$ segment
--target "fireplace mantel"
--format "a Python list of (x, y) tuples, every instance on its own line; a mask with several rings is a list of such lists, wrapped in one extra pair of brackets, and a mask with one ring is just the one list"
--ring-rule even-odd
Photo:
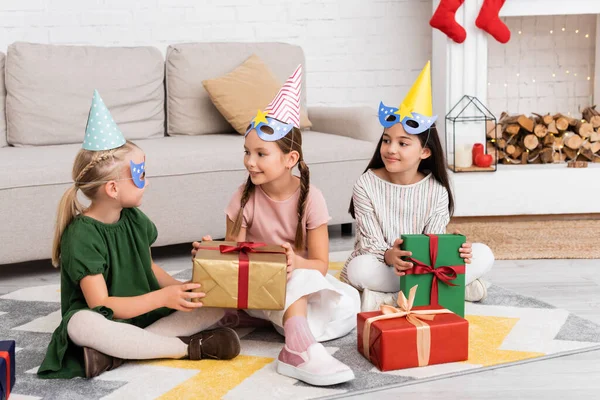
[[(573, 202), (572, 199), (583, 198), (600, 199), (600, 164), (592, 164), (586, 169), (568, 169), (565, 164), (509, 166), (500, 165), (496, 173), (451, 173), (457, 204), (455, 215), (462, 216), (545, 214), (600, 213), (600, 201)], [(474, 25), (483, 0), (465, 1), (456, 14), (456, 21), (465, 28), (468, 38), (461, 44), (456, 44), (439, 31), (434, 29), (432, 39), (432, 72), (433, 112), (440, 116), (439, 130), (441, 138), (445, 143), (445, 125), (442, 121), (447, 113), (465, 94), (472, 95), (487, 103), (488, 40), (495, 40)], [(597, 14), (596, 31), (596, 54), (593, 97), (595, 102), (600, 102), (600, 0), (507, 0), (500, 12), (501, 17), (552, 15)], [(440, 0), (433, 0), (433, 11), (437, 8)], [(562, 181), (566, 186), (561, 190), (555, 185)]]
[(600, 164), (590, 163), (587, 168), (569, 168), (564, 164), (536, 164), (524, 166), (514, 165), (499, 165), (497, 172), (451, 173), (456, 207), (454, 215), (458, 217), (469, 216), (486, 216), (574, 214), (600, 213), (600, 204), (597, 200), (600, 196)]

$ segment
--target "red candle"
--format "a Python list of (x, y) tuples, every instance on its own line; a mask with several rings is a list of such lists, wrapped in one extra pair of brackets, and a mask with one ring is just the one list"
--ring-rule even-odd
[(493, 157), (489, 154), (478, 154), (476, 158), (476, 160), (475, 165), (482, 168), (489, 168), (491, 165), (493, 161)]
[(472, 152), (472, 156), (473, 164), (475, 164), (475, 162), (477, 155), (484, 154), (484, 151), (483, 144), (479, 143), (477, 143), (473, 145)]

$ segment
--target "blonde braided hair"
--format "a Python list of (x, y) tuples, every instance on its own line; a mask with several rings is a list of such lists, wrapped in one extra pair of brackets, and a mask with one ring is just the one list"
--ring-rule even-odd
[(59, 267), (61, 251), (60, 247), (62, 235), (67, 227), (76, 217), (84, 212), (85, 208), (79, 200), (77, 194), (79, 189), (90, 200), (94, 199), (99, 189), (108, 181), (118, 179), (119, 169), (128, 153), (134, 149), (138, 148), (134, 143), (127, 141), (124, 145), (118, 148), (104, 151), (94, 151), (81, 149), (75, 159), (72, 171), (72, 178), (75, 183), (65, 191), (58, 205), (57, 215), (52, 250), (52, 263), (54, 267)]

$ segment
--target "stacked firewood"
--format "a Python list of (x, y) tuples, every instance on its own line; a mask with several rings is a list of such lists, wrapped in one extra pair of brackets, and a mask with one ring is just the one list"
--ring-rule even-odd
[(547, 115), (534, 114), (531, 116), (502, 114), (495, 129), (491, 124), (487, 134), (488, 154), (495, 154), (495, 148), (498, 152), (498, 162), (506, 164), (538, 164), (568, 162), (573, 161), (600, 162), (600, 113), (593, 106), (585, 109), (582, 114), (582, 120), (561, 114)]

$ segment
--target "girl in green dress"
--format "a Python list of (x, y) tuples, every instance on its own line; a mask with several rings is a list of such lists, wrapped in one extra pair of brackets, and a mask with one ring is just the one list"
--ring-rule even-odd
[[(145, 176), (145, 154), (137, 145), (125, 140), (99, 95), (95, 92), (86, 130), (85, 141), (75, 160), (72, 173), (74, 183), (64, 194), (59, 204), (52, 256), (53, 265), (61, 268), (61, 307), (62, 321), (53, 334), (46, 356), (37, 373), (42, 378), (92, 377), (119, 366), (126, 359), (191, 358), (232, 359), (240, 353), (239, 337), (232, 329), (223, 327), (226, 323), (223, 309), (201, 308), (202, 302), (190, 302), (194, 298), (201, 298), (205, 294), (189, 292), (201, 285), (177, 281), (152, 261), (150, 247), (158, 236), (155, 224), (139, 209), (148, 181)], [(85, 209), (77, 199), (79, 189), (92, 203)]]

